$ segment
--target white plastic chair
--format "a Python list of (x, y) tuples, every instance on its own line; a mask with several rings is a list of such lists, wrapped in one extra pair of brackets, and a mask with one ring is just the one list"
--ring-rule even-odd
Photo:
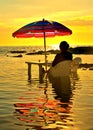
[(71, 62), (73, 61), (68, 60), (64, 60), (66, 61), (63, 61), (59, 63), (53, 67), (52, 68), (51, 66), (49, 71), (50, 75), (54, 76), (53, 77), (66, 76), (70, 74), (71, 72)]
[(60, 77), (64, 78), (62, 77), (66, 76), (64, 77), (69, 76), (72, 74), (73, 74), (73, 76), (77, 74), (77, 70), (79, 66), (79, 65), (82, 61), (80, 57), (77, 57), (72, 60), (74, 61), (68, 60), (66, 60), (59, 63), (53, 67), (50, 67), (50, 69), (48, 73), (48, 76), (51, 83), (54, 79), (52, 78)]

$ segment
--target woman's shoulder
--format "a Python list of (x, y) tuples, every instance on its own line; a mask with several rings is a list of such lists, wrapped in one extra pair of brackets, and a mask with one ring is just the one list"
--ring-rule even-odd
[(68, 55), (72, 55), (72, 53), (68, 51), (67, 53)]
[(63, 54), (59, 53), (55, 55), (57, 56), (55, 57), (58, 57), (63, 56), (61, 55)]

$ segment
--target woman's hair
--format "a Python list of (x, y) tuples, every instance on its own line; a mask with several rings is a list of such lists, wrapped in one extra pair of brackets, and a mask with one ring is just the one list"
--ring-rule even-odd
[(63, 49), (68, 50), (69, 46), (69, 45), (66, 41), (62, 41), (59, 46), (60, 49)]

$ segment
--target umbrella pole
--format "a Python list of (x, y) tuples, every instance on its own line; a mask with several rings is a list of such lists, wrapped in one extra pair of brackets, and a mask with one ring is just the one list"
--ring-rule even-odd
[(44, 45), (45, 57), (45, 70), (47, 73), (47, 60), (46, 47), (46, 42), (45, 31), (44, 34)]

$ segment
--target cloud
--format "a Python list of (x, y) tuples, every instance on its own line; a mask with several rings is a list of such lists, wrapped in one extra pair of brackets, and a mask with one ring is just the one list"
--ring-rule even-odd
[(71, 20), (71, 19), (67, 21), (64, 22), (72, 26), (93, 26), (93, 16), (86, 16), (84, 17), (78, 17), (74, 19)]

